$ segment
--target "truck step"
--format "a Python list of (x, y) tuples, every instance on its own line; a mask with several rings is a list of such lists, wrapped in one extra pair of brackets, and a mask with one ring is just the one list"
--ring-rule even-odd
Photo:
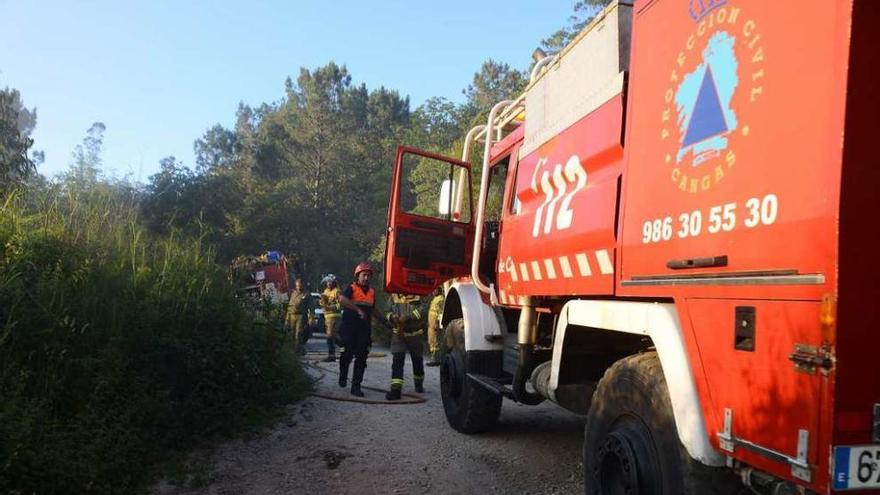
[(506, 386), (501, 379), (484, 375), (472, 373), (468, 373), (467, 377), (471, 379), (475, 383), (498, 395), (512, 399), (513, 399), (513, 394), (512, 389)]

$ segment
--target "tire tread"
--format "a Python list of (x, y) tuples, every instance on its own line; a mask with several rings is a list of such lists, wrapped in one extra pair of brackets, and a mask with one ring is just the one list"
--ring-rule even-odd
[[(673, 430), (674, 438), (678, 439), (668, 390), (660, 361), (656, 352), (645, 352), (622, 358), (607, 369), (598, 384), (591, 409), (585, 427), (584, 459), (585, 493), (595, 493), (588, 489), (588, 449), (591, 432), (599, 427), (596, 423), (602, 423), (598, 412), (619, 397), (620, 392), (619, 388), (625, 377), (643, 380), (645, 391), (628, 391), (624, 393), (635, 393), (644, 392), (650, 394), (651, 409), (657, 413), (654, 418), (642, 418), (647, 424), (662, 425)], [(737, 476), (727, 468), (707, 466), (690, 457), (679, 439), (677, 448), (680, 461), (682, 480), (673, 481), (672, 486), (679, 485), (683, 495), (737, 495), (750, 493), (748, 489), (741, 484)], [(656, 494), (660, 495), (679, 495), (677, 494)]]
[(450, 322), (447, 328), (448, 336), (447, 345), (454, 347), (446, 352), (461, 352), (463, 357), (464, 369), (461, 395), (458, 399), (458, 410), (452, 415), (445, 407), (447, 419), (452, 427), (461, 433), (470, 434), (485, 432), (493, 428), (496, 424), (499, 417), (503, 399), (498, 395), (478, 385), (473, 384), (466, 376), (467, 372), (492, 376), (496, 375), (500, 366), (501, 352), (464, 352), (464, 323), (462, 319), (457, 319)]

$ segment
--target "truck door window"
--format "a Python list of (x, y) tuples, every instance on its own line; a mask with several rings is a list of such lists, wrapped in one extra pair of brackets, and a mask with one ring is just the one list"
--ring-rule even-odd
[(517, 189), (517, 176), (519, 172), (519, 166), (516, 166), (513, 172), (514, 176), (512, 182), (512, 192), (511, 196), (509, 213), (514, 216), (519, 215), (522, 209), (522, 204), (519, 198), (519, 192)]
[(449, 221), (466, 223), (470, 222), (470, 190), (467, 170), (462, 167), (437, 159), (407, 153), (404, 157), (400, 193), (400, 208), (402, 212)]
[(503, 207), (504, 192), (510, 158), (507, 157), (492, 167), (489, 174), (489, 180), (485, 204), (483, 237), (479, 268), (480, 273), (483, 279), (491, 283), (495, 282), (495, 270), (497, 263), (499, 240)]
[(504, 191), (507, 175), (509, 161), (509, 157), (501, 162), (493, 166), (490, 173), (484, 218), (486, 222), (501, 222), (503, 206)]

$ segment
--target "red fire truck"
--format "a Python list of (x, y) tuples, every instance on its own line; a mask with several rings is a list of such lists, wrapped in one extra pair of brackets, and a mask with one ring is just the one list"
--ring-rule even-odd
[[(442, 405), (452, 428), (471, 434), (495, 426), (503, 398), (531, 405), (547, 399), (586, 416), (584, 451), (585, 490), (590, 493), (695, 494), (725, 492), (730, 478), (761, 493), (828, 493), (853, 489), (880, 494), (880, 272), (871, 253), (880, 178), (875, 140), (880, 134), (880, 86), (870, 73), (880, 66), (880, 2), (873, 0), (621, 0), (604, 9), (562, 53), (537, 62), (525, 94), (492, 107), (486, 124), (468, 132), (461, 161), (401, 146), (398, 152), (390, 203), (385, 272), (386, 291), (425, 294), (443, 283), (446, 297), (442, 320), (447, 332), (441, 374)], [(484, 145), (476, 206), (472, 211), (470, 149), (477, 143)]]

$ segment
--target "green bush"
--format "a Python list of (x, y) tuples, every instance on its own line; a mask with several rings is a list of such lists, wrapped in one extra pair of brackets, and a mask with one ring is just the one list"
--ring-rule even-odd
[(11, 198), (0, 206), (0, 493), (129, 493), (143, 490), (167, 454), (184, 451), (206, 437), (234, 432), (270, 416), (277, 406), (301, 397), (309, 385), (281, 331), (252, 317), (239, 303), (223, 269), (198, 238), (151, 238), (139, 222), (136, 205), (118, 192), (97, 188), (77, 194), (56, 192), (34, 199)]

